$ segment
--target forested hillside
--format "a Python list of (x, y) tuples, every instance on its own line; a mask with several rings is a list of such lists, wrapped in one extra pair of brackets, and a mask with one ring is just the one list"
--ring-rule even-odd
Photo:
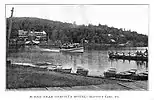
[[(77, 25), (69, 23), (64, 23), (62, 22), (49, 20), (37, 18), (27, 17), (15, 17), (13, 18), (13, 22), (12, 29), (11, 38), (16, 38), (18, 35), (18, 30), (26, 30), (45, 31), (49, 37), (49, 39), (53, 41), (53, 42), (60, 41), (63, 43), (70, 42), (74, 42), (72, 43), (79, 42), (79, 44), (82, 40), (86, 40), (88, 43), (97, 44), (116, 44), (120, 45), (124, 44), (128, 44), (132, 46), (148, 46), (148, 36), (142, 34), (138, 34), (138, 33), (132, 30), (128, 30), (120, 29), (112, 27), (108, 27), (107, 25), (103, 25), (99, 24), (98, 26), (89, 24), (88, 26), (82, 25)], [(6, 20), (7, 25), (6, 28), (7, 28), (6, 33), (8, 33), (9, 19), (8, 17)]]

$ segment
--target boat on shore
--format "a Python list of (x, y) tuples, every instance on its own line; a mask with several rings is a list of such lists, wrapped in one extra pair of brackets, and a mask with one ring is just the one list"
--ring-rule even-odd
[(57, 68), (53, 70), (53, 71), (65, 73), (71, 73), (72, 69), (73, 68), (65, 69), (61, 68)]
[(80, 75), (87, 76), (89, 71), (83, 68), (79, 67), (78, 66), (76, 73)]
[(137, 69), (130, 69), (130, 70), (118, 73), (117, 72), (115, 76), (117, 77), (115, 78), (118, 78), (131, 79), (134, 74), (135, 76)]
[(132, 69), (128, 71), (120, 72), (118, 74), (115, 68), (110, 68), (110, 69), (104, 72), (104, 77), (109, 78), (125, 79), (138, 80), (148, 80), (148, 71), (139, 73), (136, 73), (137, 70), (136, 69)]
[(104, 72), (104, 75), (106, 78), (115, 77), (117, 72), (116, 69), (117, 68), (109, 68), (108, 70)]
[(36, 67), (45, 68), (49, 70), (49, 71), (53, 71), (57, 69), (62, 69), (62, 65), (58, 65), (47, 62), (39, 62), (41, 63), (36, 63), (35, 65)]

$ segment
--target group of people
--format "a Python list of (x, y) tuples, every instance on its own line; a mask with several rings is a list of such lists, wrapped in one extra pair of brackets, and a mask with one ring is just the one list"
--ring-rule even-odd
[(136, 56), (148, 56), (148, 52), (147, 48), (144, 52), (140, 51), (138, 51), (136, 52)]
[[(136, 56), (146, 56), (147, 58), (148, 54), (148, 52), (147, 48), (144, 52), (140, 51), (136, 51), (135, 55), (136, 53)], [(112, 52), (114, 51), (108, 53), (111, 55), (121, 55), (117, 52)], [(131, 56), (131, 52), (128, 52), (128, 55)], [(123, 56), (125, 56), (125, 54), (126, 53), (122, 52)]]

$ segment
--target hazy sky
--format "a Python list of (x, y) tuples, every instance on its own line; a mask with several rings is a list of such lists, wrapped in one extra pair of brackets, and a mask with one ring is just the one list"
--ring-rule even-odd
[(148, 5), (6, 5), (6, 17), (10, 17), (11, 12), (10, 11), (13, 6), (14, 8), (14, 17), (35, 17), (53, 20), (58, 21), (73, 23), (75, 21), (77, 25), (81, 24), (85, 24), (86, 25), (91, 24), (98, 25), (99, 23), (103, 25), (105, 25), (105, 24), (111, 27), (112, 26), (117, 28), (121, 28), (130, 29), (133, 31), (137, 31), (139, 33), (144, 34), (148, 34), (148, 16), (149, 10)]

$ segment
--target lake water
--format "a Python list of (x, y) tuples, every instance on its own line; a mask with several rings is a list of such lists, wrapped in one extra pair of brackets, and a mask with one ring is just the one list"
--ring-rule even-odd
[[(72, 68), (72, 72), (76, 72), (77, 67), (82, 67), (89, 70), (89, 75), (99, 76), (103, 76), (103, 72), (109, 68), (112, 67), (116, 68), (118, 72), (126, 71), (131, 69), (134, 68), (138, 70), (138, 72), (142, 72), (143, 71), (148, 70), (148, 63), (139, 61), (138, 62), (134, 61), (122, 60), (112, 60), (108, 58), (108, 51), (110, 50), (85, 50), (85, 52), (83, 53), (69, 53), (57, 52), (53, 52), (43, 51), (42, 48), (40, 48), (36, 46), (32, 47), (26, 47), (19, 50), (18, 52), (14, 53), (10, 53), (8, 58), (6, 59), (10, 59), (13, 63), (29, 63), (33, 64), (43, 62), (48, 62), (52, 63), (56, 65), (62, 65), (63, 68)], [(133, 53), (137, 51), (138, 50), (144, 51), (146, 49), (144, 48), (135, 47), (131, 48), (121, 48), (117, 49), (111, 48), (110, 51), (115, 51), (128, 53), (129, 52)]]

